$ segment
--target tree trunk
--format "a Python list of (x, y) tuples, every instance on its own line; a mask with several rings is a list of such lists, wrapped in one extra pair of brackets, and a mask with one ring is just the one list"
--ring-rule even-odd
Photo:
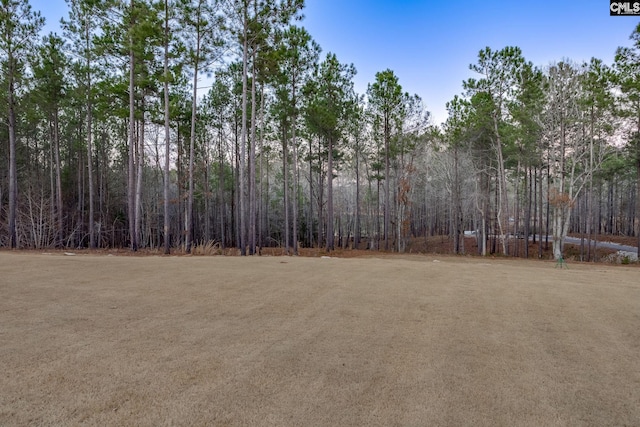
[(249, 178), (248, 182), (249, 186), (249, 233), (248, 237), (249, 251), (249, 255), (254, 255), (256, 247), (256, 168), (255, 164), (256, 160), (256, 82), (257, 78), (256, 65), (256, 49), (253, 50), (252, 71), (253, 75), (251, 89), (251, 134), (249, 156)]
[(539, 181), (538, 186), (539, 186), (538, 190), (539, 198), (538, 196), (539, 201), (538, 222), (538, 232), (539, 236), (538, 249), (538, 257), (540, 260), (543, 256), (543, 246), (542, 242), (543, 240), (542, 236), (543, 224), (543, 206), (544, 208), (543, 199), (543, 169), (542, 165), (539, 169), (540, 170)]
[(289, 255), (290, 243), (290, 229), (289, 206), (289, 179), (288, 156), (288, 133), (285, 126), (283, 129), (283, 153), (282, 157), (283, 161), (283, 193), (284, 201), (283, 210), (285, 223), (284, 236), (284, 240), (285, 254)]
[(322, 247), (323, 243), (326, 247), (326, 236), (325, 236), (327, 227), (325, 225), (324, 198), (324, 181), (325, 177), (322, 174), (323, 167), (322, 164), (322, 145), (321, 140), (319, 140), (318, 147), (318, 172), (317, 181), (318, 195), (317, 199), (318, 205), (318, 248)]
[(384, 195), (385, 199), (384, 206), (384, 239), (385, 251), (389, 251), (389, 240), (390, 218), (390, 155), (389, 118), (385, 115), (384, 132), (385, 156), (385, 174)]
[(248, 66), (248, 19), (246, 7), (243, 12), (244, 13), (243, 26), (243, 56), (242, 61), (243, 65), (242, 78), (242, 97), (241, 106), (242, 112), (241, 135), (240, 147), (239, 170), (239, 187), (238, 191), (239, 207), (239, 243), (242, 257), (247, 255), (247, 248), (246, 199), (245, 195), (246, 183), (246, 163), (245, 163), (247, 143), (247, 98), (248, 84), (247, 80)]
[[(259, 140), (259, 153), (260, 157), (259, 170), (260, 184), (259, 189), (259, 193), (256, 197), (258, 204), (257, 210), (258, 224), (257, 238), (258, 252), (260, 255), (260, 249), (264, 244), (264, 234), (266, 219), (264, 205), (264, 196), (265, 194), (263, 181), (264, 179), (264, 162), (265, 154), (263, 149), (264, 145), (263, 137), (264, 135), (264, 114), (265, 108), (264, 83), (259, 90), (261, 90), (260, 121), (260, 128), (261, 130)], [(268, 180), (268, 173), (267, 175), (267, 182)]]
[(354, 249), (358, 249), (360, 244), (361, 234), (361, 227), (360, 220), (361, 222), (360, 201), (360, 189), (359, 152), (360, 148), (358, 139), (356, 137), (355, 158), (355, 164), (356, 186), (355, 216), (354, 244)]
[(309, 196), (307, 224), (308, 234), (308, 243), (309, 247), (313, 247), (313, 209), (313, 168), (312, 137), (309, 140)]
[(10, 53), (8, 60), (9, 68), (7, 78), (9, 83), (8, 96), (8, 119), (9, 141), (9, 214), (8, 221), (9, 243), (10, 248), (15, 249), (17, 245), (16, 218), (17, 206), (17, 181), (16, 138), (15, 96), (14, 77), (15, 71), (13, 67), (14, 59)]
[[(72, 235), (74, 237), (73, 246), (78, 247), (82, 244), (83, 236), (83, 231), (84, 211), (85, 201), (84, 176), (85, 170), (83, 162), (83, 156), (82, 151), (79, 150), (77, 154), (77, 193), (78, 199), (76, 212), (77, 225), (73, 228), (78, 231)], [(80, 138), (81, 130), (79, 130), (78, 140)]]
[[(184, 201), (185, 180), (184, 175), (184, 144), (182, 136), (182, 133), (179, 121), (176, 127), (176, 145), (177, 157), (176, 161), (177, 175), (176, 191), (177, 209), (178, 216), (175, 229), (181, 231), (184, 223), (184, 210), (185, 206)], [(177, 234), (175, 242), (176, 245), (183, 247), (184, 242), (182, 234), (181, 232)]]
[[(139, 124), (138, 146), (137, 153), (137, 170), (136, 183), (135, 206), (135, 233), (137, 245), (140, 245), (140, 241), (142, 225), (142, 203), (143, 181), (144, 155), (145, 122), (143, 118)], [(142, 107), (142, 111), (144, 111), (144, 104)]]
[(193, 214), (194, 192), (194, 164), (195, 150), (196, 130), (197, 108), (197, 92), (199, 65), (199, 61), (201, 45), (200, 16), (200, 12), (198, 9), (198, 21), (196, 25), (196, 45), (193, 80), (191, 121), (189, 155), (189, 164), (188, 169), (189, 176), (188, 202), (186, 219), (185, 236), (186, 242), (185, 249), (186, 253), (191, 253), (192, 241), (194, 235), (193, 228)]
[(637, 179), (636, 184), (636, 221), (637, 223), (635, 229), (637, 241), (637, 256), (640, 261), (640, 112), (638, 117), (636, 133), (635, 137), (636, 141), (636, 175)]
[(527, 166), (525, 174), (525, 183), (526, 205), (525, 217), (524, 232), (524, 257), (529, 259), (529, 237), (531, 230), (531, 220), (532, 198), (532, 170), (531, 166)]
[[(131, 34), (129, 37), (130, 48), (129, 53), (129, 143), (128, 152), (128, 211), (129, 227), (130, 247), (132, 251), (138, 251), (138, 245), (137, 236), (135, 232), (135, 185), (136, 181), (135, 176), (135, 167), (134, 163), (136, 142), (135, 133), (135, 126), (136, 122), (135, 117), (135, 57), (133, 49), (133, 37)], [(134, 5), (134, 0), (131, 0), (130, 6), (133, 11)], [(132, 31), (135, 22), (130, 23), (131, 26), (129, 30)]]
[(494, 115), (493, 120), (495, 139), (495, 147), (497, 158), (497, 187), (498, 195), (497, 214), (498, 230), (504, 255), (508, 255), (508, 252), (506, 242), (506, 231), (508, 228), (508, 220), (509, 214), (507, 188), (506, 174), (501, 139), (498, 126), (498, 118)]
[(295, 133), (295, 124), (292, 131), (292, 133), (293, 177), (293, 183), (292, 196), (293, 200), (292, 207), (292, 244), (293, 254), (297, 256), (299, 254), (298, 241), (299, 238), (298, 233), (298, 197), (299, 181), (298, 176), (299, 172), (298, 170), (297, 145)]
[(453, 151), (454, 157), (453, 171), (454, 175), (453, 186), (453, 204), (454, 208), (452, 217), (453, 221), (454, 245), (454, 254), (463, 254), (463, 241), (464, 237), (462, 208), (461, 193), (461, 187), (459, 175), (459, 161), (458, 148), (454, 147)]
[(94, 185), (93, 156), (92, 140), (93, 136), (92, 127), (92, 96), (91, 65), (89, 49), (90, 47), (90, 37), (89, 26), (86, 24), (85, 29), (86, 48), (87, 56), (86, 60), (87, 72), (87, 154), (88, 176), (89, 211), (89, 249), (96, 249), (94, 217)]
[(61, 174), (60, 147), (58, 111), (57, 110), (54, 114), (53, 131), (53, 140), (56, 171), (55, 175), (56, 191), (56, 201), (57, 223), (57, 239), (56, 245), (60, 245), (62, 244), (64, 224), (62, 191)]
[(210, 178), (210, 162), (209, 141), (207, 136), (207, 140), (203, 142), (205, 145), (203, 153), (204, 169), (203, 174), (204, 184), (204, 210), (205, 208), (204, 223), (205, 234), (203, 241), (208, 242), (212, 240), (211, 231), (211, 201)]
[(235, 244), (237, 248), (241, 248), (241, 216), (240, 209), (241, 187), (241, 176), (240, 169), (241, 171), (240, 157), (240, 140), (238, 137), (238, 126), (236, 120), (234, 136), (235, 138), (234, 144), (235, 150), (235, 166), (234, 173), (235, 177), (233, 189), (234, 188), (232, 196), (233, 204), (232, 208), (235, 240)]
[(566, 185), (565, 168), (566, 161), (565, 157), (566, 137), (566, 128), (561, 112), (560, 125), (560, 133), (559, 170), (560, 176), (556, 178), (558, 181), (555, 185), (555, 194), (551, 194), (550, 202), (553, 206), (553, 241), (552, 246), (554, 259), (559, 260), (563, 258), (564, 240), (566, 236), (565, 226), (570, 208), (566, 205), (565, 196)]
[(560, 206), (554, 206), (553, 211), (553, 239), (552, 246), (554, 259), (558, 260), (562, 258), (563, 242), (562, 236), (563, 220), (563, 208)]
[(298, 174), (297, 143), (296, 138), (297, 116), (295, 112), (296, 100), (296, 80), (294, 74), (292, 82), (292, 102), (294, 106), (294, 113), (292, 117), (292, 138), (293, 172), (293, 190), (292, 227), (292, 235), (293, 239), (292, 244), (293, 254), (297, 256), (298, 254)]
[(515, 182), (515, 196), (513, 218), (514, 216), (514, 224), (512, 232), (513, 239), (514, 243), (514, 247), (512, 253), (514, 256), (518, 257), (520, 256), (518, 236), (519, 232), (520, 222), (520, 207), (521, 209), (520, 200), (520, 182), (521, 162), (519, 158), (518, 160), (516, 171)]
[[(381, 186), (380, 179), (377, 179), (376, 197), (377, 199), (376, 207), (375, 230), (376, 228), (375, 245), (374, 243), (375, 248), (371, 248), (380, 251), (382, 246), (381, 241), (383, 234), (381, 231), (380, 214), (380, 210), (381, 206), (380, 197), (381, 190), (380, 189)], [(384, 223), (384, 218), (383, 221)]]
[[(49, 131), (50, 143), (48, 152), (49, 156), (49, 179), (51, 203), (49, 213), (49, 221), (52, 227), (55, 227), (53, 238), (53, 242), (54, 247), (57, 247), (60, 240), (60, 228), (57, 222), (57, 198), (55, 182), (55, 172), (54, 149), (53, 126), (51, 117), (49, 119)], [(1, 213), (3, 208), (1, 199), (3, 195), (2, 190), (2, 185), (0, 185), (0, 211)]]
[(327, 178), (327, 227), (326, 250), (328, 252), (335, 249), (334, 238), (334, 222), (333, 199), (333, 144), (334, 142), (331, 136), (328, 141), (328, 155)]
[(165, 141), (164, 178), (163, 186), (164, 210), (164, 254), (170, 254), (170, 215), (169, 211), (170, 167), (170, 111), (169, 88), (169, 70), (168, 66), (169, 56), (169, 9), (168, 0), (164, 1), (165, 12), (164, 43), (164, 119)]
[(225, 208), (224, 185), (225, 181), (224, 176), (224, 162), (223, 139), (224, 138), (221, 130), (219, 130), (218, 141), (218, 204), (219, 214), (218, 212), (219, 235), (221, 246), (224, 249), (226, 245), (225, 224)]

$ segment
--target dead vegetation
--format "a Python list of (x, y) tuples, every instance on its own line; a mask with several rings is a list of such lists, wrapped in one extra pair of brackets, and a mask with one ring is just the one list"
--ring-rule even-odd
[(436, 256), (404, 256), (354, 259), (295, 257), (136, 257), (0, 252), (0, 363), (3, 373), (0, 395), (0, 425), (280, 425), (512, 425), (638, 425), (640, 421), (640, 289), (636, 268), (574, 263), (569, 270), (554, 268), (554, 262)]

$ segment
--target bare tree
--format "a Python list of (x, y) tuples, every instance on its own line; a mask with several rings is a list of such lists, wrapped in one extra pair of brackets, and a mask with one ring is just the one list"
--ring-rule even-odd
[(581, 92), (580, 80), (582, 72), (574, 65), (567, 62), (560, 62), (549, 67), (548, 74), (548, 103), (545, 122), (545, 137), (548, 141), (549, 147), (550, 176), (552, 181), (552, 187), (549, 194), (549, 202), (552, 207), (553, 237), (553, 251), (555, 259), (562, 259), (564, 242), (568, 233), (573, 208), (577, 197), (587, 181), (584, 179), (589, 168), (584, 162), (589, 160), (589, 152), (588, 145), (584, 144), (581, 129), (582, 112), (579, 103)]

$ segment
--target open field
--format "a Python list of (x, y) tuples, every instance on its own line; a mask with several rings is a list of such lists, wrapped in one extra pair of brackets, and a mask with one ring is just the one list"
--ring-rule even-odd
[(569, 269), (558, 269), (553, 262), (435, 256), (397, 256), (352, 258), (234, 257), (138, 257), (0, 252), (0, 425), (229, 425), (318, 426), (357, 425), (440, 426), (640, 425), (640, 268), (572, 263)]

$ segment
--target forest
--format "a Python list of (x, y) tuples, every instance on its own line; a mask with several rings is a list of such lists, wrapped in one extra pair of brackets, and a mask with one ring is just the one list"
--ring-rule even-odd
[[(123, 248), (190, 253), (197, 247), (237, 248), (242, 255), (253, 255), (274, 246), (293, 256), (302, 248), (354, 248), (405, 253), (412, 239), (446, 235), (455, 254), (469, 253), (464, 237), (475, 236), (478, 253), (541, 258), (542, 251), (516, 245), (518, 238), (549, 239), (555, 259), (562, 259), (565, 237), (576, 233), (593, 243), (607, 234), (640, 237), (640, 25), (630, 29), (630, 40), (621, 40), (612, 65), (595, 58), (583, 64), (567, 59), (544, 65), (533, 65), (516, 46), (483, 49), (469, 61), (474, 77), (463, 82), (460, 93), (447, 103), (448, 119), (436, 126), (419, 95), (406, 93), (393, 69), (380, 70), (363, 94), (354, 91), (355, 66), (323, 51), (304, 27), (304, 0), (67, 0), (69, 12), (62, 24), (62, 34), (42, 34), (44, 18), (25, 0), (0, 0), (0, 118), (0, 248)], [(595, 259), (591, 242), (580, 254), (586, 262)]]

